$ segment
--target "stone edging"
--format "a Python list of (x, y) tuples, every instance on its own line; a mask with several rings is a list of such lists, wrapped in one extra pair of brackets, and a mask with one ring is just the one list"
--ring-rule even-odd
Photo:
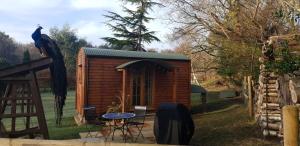
[(16, 139), (4, 138), (0, 138), (0, 146), (158, 146), (158, 144), (147, 144), (129, 143), (120, 143), (102, 142), (82, 142), (79, 140), (45, 140), (27, 139)]

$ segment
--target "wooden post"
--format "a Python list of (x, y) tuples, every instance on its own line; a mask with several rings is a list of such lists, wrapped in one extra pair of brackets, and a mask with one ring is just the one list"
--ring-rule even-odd
[(284, 146), (298, 146), (299, 128), (298, 117), (299, 117), (298, 113), (298, 109), (296, 106), (288, 105), (286, 106), (284, 106), (282, 110), (283, 116), (283, 128), (284, 142)]
[(42, 132), (44, 139), (49, 139), (49, 137), (47, 125), (45, 116), (44, 111), (40, 94), (39, 88), (38, 88), (36, 76), (34, 72), (32, 70), (29, 75), (30, 75), (31, 80), (30, 82), (30, 86), (32, 93), (32, 98), (33, 104), (35, 104), (37, 116), (39, 127), (41, 132)]
[(253, 97), (252, 92), (252, 82), (251, 84), (252, 80), (252, 76), (248, 76), (247, 87), (248, 85), (248, 107), (249, 115), (252, 119), (253, 115), (253, 98), (252, 95)]
[(140, 103), (139, 104), (141, 105), (145, 105), (145, 68), (143, 68), (141, 72), (142, 72), (140, 76), (141, 80), (140, 78)]
[(201, 98), (202, 96), (201, 100), (202, 102), (203, 112), (206, 112), (206, 101), (207, 103), (206, 97), (207, 93), (201, 93)]
[(177, 101), (177, 70), (178, 69), (174, 68), (173, 73), (173, 102), (176, 103)]
[(123, 75), (122, 88), (122, 104), (121, 102), (122, 106), (121, 104), (122, 108), (122, 112), (125, 112), (125, 104), (126, 98), (125, 100), (126, 96), (126, 82), (127, 70), (125, 69), (122, 70)]
[[(16, 104), (17, 100), (12, 100), (11, 101), (11, 109), (12, 121), (11, 130), (12, 132), (16, 132)], [(9, 98), (14, 98), (16, 99), (16, 94), (17, 96), (16, 92), (12, 92), (11, 97)], [(16, 88), (17, 85), (16, 84), (12, 86), (12, 90), (15, 91), (17, 90), (17, 86)]]
[(248, 88), (246, 87), (248, 87), (247, 80), (247, 76), (244, 76), (243, 83), (243, 87), (242, 92), (243, 90), (243, 96), (242, 94), (244, 103), (245, 105), (247, 103), (246, 99), (248, 98), (247, 95)]
[(151, 104), (153, 108), (154, 107), (156, 103), (156, 71), (157, 70), (153, 69), (152, 74), (153, 75), (152, 78), (152, 100), (150, 106)]

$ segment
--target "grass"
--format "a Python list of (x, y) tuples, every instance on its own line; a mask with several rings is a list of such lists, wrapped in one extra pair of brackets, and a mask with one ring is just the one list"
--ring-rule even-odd
[(243, 101), (239, 98), (219, 98), (219, 92), (218, 92), (212, 91), (214, 92), (208, 92), (207, 97), (207, 102), (205, 106), (201, 104), (201, 99), (200, 94), (194, 93), (191, 96), (192, 113), (197, 113), (210, 112), (222, 109), (227, 108), (233, 104), (239, 102), (237, 103), (242, 103)]
[[(191, 100), (193, 117), (196, 127), (194, 135), (191, 142), (192, 145), (205, 145), (209, 146), (228, 145), (241, 145), (245, 146), (249, 145), (280, 145), (278, 141), (263, 139), (261, 131), (254, 121), (249, 119), (246, 107), (244, 107), (242, 100), (238, 98), (219, 98), (219, 92), (209, 92), (208, 94), (206, 108), (201, 103), (201, 99), (199, 94), (192, 94)], [(50, 139), (54, 139), (58, 140), (63, 139), (73, 139), (80, 138), (78, 133), (89, 131), (85, 126), (77, 126), (73, 118), (75, 111), (75, 91), (69, 91), (65, 106), (63, 119), (61, 127), (55, 127), (55, 118), (53, 105), (54, 103), (53, 95), (49, 92), (44, 92), (41, 94), (50, 137)], [(19, 122), (18, 127), (25, 123)], [(98, 130), (94, 126), (93, 129)]]
[(75, 113), (75, 92), (73, 91), (69, 91), (68, 94), (64, 108), (64, 113), (62, 121), (62, 125), (60, 127), (56, 127), (55, 124), (54, 103), (54, 98), (51, 92), (44, 92), (41, 94), (45, 113), (46, 113), (46, 117), (48, 128), (50, 139), (57, 139), (55, 140), (64, 139), (73, 139), (80, 138), (79, 133), (88, 131), (88, 130), (85, 125), (79, 126), (76, 124), (73, 117)]
[(216, 96), (208, 96), (206, 108), (206, 112), (204, 113), (202, 105), (200, 103), (200, 99), (198, 95), (192, 95), (192, 101), (193, 105), (192, 107), (192, 111), (198, 114), (194, 114), (193, 117), (196, 127), (194, 135), (190, 144), (194, 145), (215, 146), (221, 145), (224, 146), (240, 145), (241, 146), (266, 145), (275, 146), (280, 144), (279, 140), (265, 139), (263, 138), (262, 133), (255, 121), (250, 119), (247, 112), (247, 109), (242, 102), (242, 100), (238, 98), (226, 99), (228, 98), (219, 98)]
[[(54, 97), (51, 92), (47, 91), (49, 92), (42, 92), (41, 94), (43, 105), (44, 110), (50, 139), (56, 139), (54, 140), (65, 139), (73, 139), (80, 138), (79, 133), (88, 131), (88, 130), (85, 125), (81, 126), (78, 126), (75, 122), (73, 117), (75, 113), (75, 92), (73, 91), (69, 91), (68, 94), (64, 108), (64, 113), (62, 121), (62, 125), (60, 127), (56, 127), (55, 123), (54, 104)], [(17, 130), (20, 130), (25, 129), (25, 118), (17, 118), (16, 122), (16, 126)], [(7, 130), (8, 129), (9, 130), (11, 126), (11, 123), (10, 119), (4, 119), (3, 122)], [(31, 119), (31, 125), (32, 127), (37, 126), (37, 120), (38, 119), (35, 118)], [(99, 129), (96, 127), (90, 127), (96, 130)]]

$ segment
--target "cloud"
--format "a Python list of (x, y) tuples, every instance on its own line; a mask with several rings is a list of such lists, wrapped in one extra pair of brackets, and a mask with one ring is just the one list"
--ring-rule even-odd
[(18, 27), (18, 25), (17, 24), (1, 23), (0, 24), (0, 31), (3, 31), (11, 37), (15, 39), (18, 42), (27, 43), (32, 42), (31, 35), (31, 34), (33, 31), (31, 27), (29, 26)]
[(83, 20), (71, 25), (71, 27), (77, 30), (77, 32), (78, 36), (82, 38), (86, 38), (87, 40), (91, 42), (95, 45), (100, 45), (104, 43), (102, 39), (100, 38), (104, 37), (111, 36), (111, 32), (108, 27), (104, 24), (103, 23), (92, 20)]
[(118, 8), (121, 3), (120, 4), (120, 0), (100, 0), (102, 1), (96, 0), (73, 0), (69, 3), (71, 3), (71, 7), (75, 8), (76, 9), (93, 9), (110, 8)]
[(15, 13), (20, 13), (18, 14), (27, 13), (31, 13), (34, 11), (40, 11), (45, 9), (54, 8), (60, 5), (63, 1), (64, 0), (1, 0), (0, 11), (0, 12)]
[[(110, 36), (112, 36), (112, 32), (103, 22), (107, 21), (103, 16), (106, 10), (113, 11), (123, 15), (122, 6), (130, 7), (130, 9), (135, 7), (129, 4), (125, 4), (119, 0), (0, 0), (0, 31), (3, 31), (19, 42), (26, 43), (32, 42), (31, 34), (39, 23), (45, 28), (42, 32), (48, 34), (48, 29), (54, 26), (62, 27), (61, 26), (66, 23), (70, 23), (71, 27), (77, 30), (78, 36), (84, 38), (95, 45), (99, 45), (105, 42), (99, 38)], [(169, 25), (162, 24), (160, 19), (156, 19), (148, 25), (150, 30), (157, 31), (157, 35), (163, 42), (154, 42), (150, 44), (145, 44), (145, 48), (168, 48), (169, 43), (165, 38), (165, 34), (170, 33)], [(166, 17), (160, 8), (155, 8), (153, 12), (149, 12), (156, 18), (160, 15), (164, 15), (161, 17)]]
[[(76, 30), (79, 37), (84, 38), (89, 42), (90, 42), (95, 45), (101, 45), (105, 43), (101, 38), (103, 37), (107, 37), (112, 36), (112, 31), (103, 23), (92, 20), (83, 20), (78, 22), (70, 25), (70, 26)], [(152, 23), (149, 23), (152, 25), (148, 25), (150, 30), (157, 31), (156, 36), (160, 38), (162, 42), (153, 42), (149, 44), (145, 44), (145, 48), (155, 48), (160, 50), (165, 49), (169, 49), (174, 48), (175, 45), (168, 41), (164, 36), (168, 33), (169, 29), (167, 29), (167, 25), (163, 23), (158, 20), (157, 20)], [(166, 29), (161, 29), (164, 28)]]

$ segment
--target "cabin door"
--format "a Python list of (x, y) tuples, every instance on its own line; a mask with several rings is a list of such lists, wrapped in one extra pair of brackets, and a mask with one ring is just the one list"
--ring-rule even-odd
[(134, 69), (132, 72), (132, 105), (144, 105), (148, 106), (152, 105), (152, 91), (153, 85), (152, 87), (153, 81), (153, 71), (152, 69), (148, 67), (145, 67), (141, 69)]

